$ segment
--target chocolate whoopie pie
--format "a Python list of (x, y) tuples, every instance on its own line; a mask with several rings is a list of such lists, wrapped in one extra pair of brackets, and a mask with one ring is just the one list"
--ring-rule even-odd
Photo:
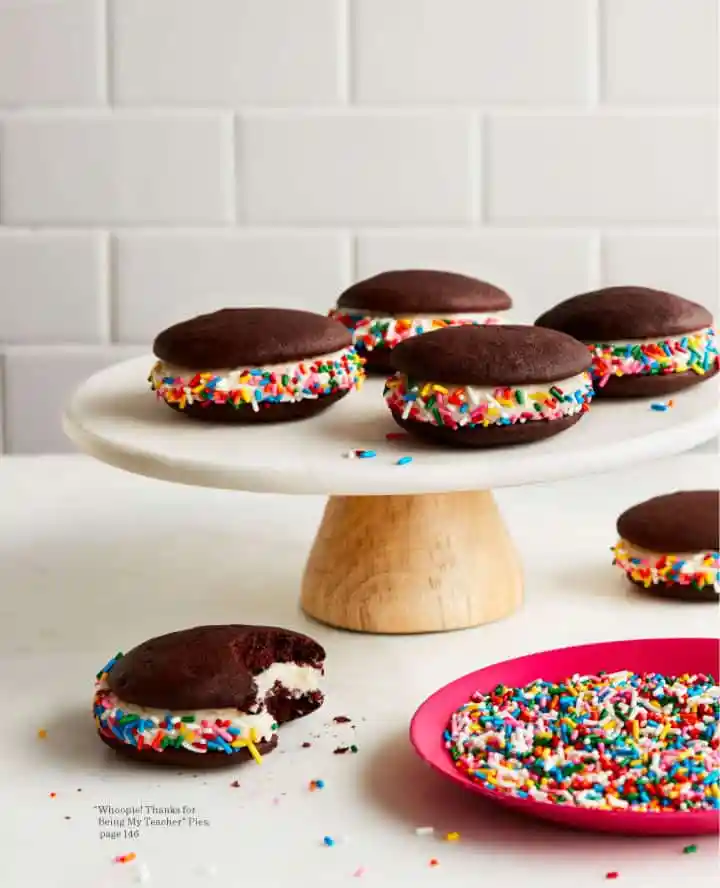
[(330, 406), (360, 384), (364, 376), (362, 362), (352, 344), (351, 334), (339, 322), (308, 311), (272, 308), (227, 308), (176, 324), (158, 335), (152, 348), (157, 359), (149, 378), (150, 386), (166, 404), (189, 417), (215, 422), (278, 422), (309, 417)]
[(352, 331), (354, 344), (365, 358), (367, 371), (388, 374), (394, 371), (390, 354), (396, 345), (414, 336), (435, 330), (457, 325), (502, 323), (503, 313), (512, 307), (512, 300), (507, 293), (493, 285), (469, 276), (442, 271), (426, 270), (397, 270), (384, 272), (355, 284), (341, 294), (329, 315), (340, 321)]
[(451, 327), (407, 340), (394, 350), (393, 357), (398, 372), (386, 382), (384, 396), (396, 423), (413, 434), (431, 442), (473, 448), (526, 443), (555, 435), (576, 423), (587, 410), (593, 391), (589, 373), (590, 357), (585, 346), (565, 334), (532, 326), (504, 325)]
[(233, 764), (253, 758), (258, 762), (277, 745), (278, 725), (311, 713), (322, 705), (324, 698), (319, 685), (324, 672), (325, 650), (308, 636), (283, 628), (240, 625), (218, 625), (193, 628), (155, 637), (112, 659), (97, 676), (93, 708), (99, 737), (115, 751), (142, 761), (176, 766), (209, 767)]
[(614, 563), (624, 571), (631, 582), (659, 596), (692, 601), (720, 601), (720, 492), (716, 490), (690, 490), (657, 496), (632, 507), (621, 514), (617, 522), (617, 531), (620, 539), (613, 549)]
[(609, 397), (653, 397), (673, 393), (713, 376), (718, 370), (718, 342), (712, 316), (706, 308), (674, 294), (644, 287), (617, 286), (577, 295), (560, 303), (536, 319), (536, 325), (564, 332), (587, 344), (592, 354), (592, 372), (597, 394)]

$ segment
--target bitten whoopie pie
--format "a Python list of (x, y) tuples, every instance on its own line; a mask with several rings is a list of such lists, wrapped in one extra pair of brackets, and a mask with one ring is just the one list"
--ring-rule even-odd
[(277, 745), (278, 725), (316, 711), (325, 700), (319, 686), (324, 672), (325, 650), (308, 636), (281, 628), (240, 625), (216, 625), (181, 630), (145, 641), (124, 655), (119, 653), (98, 673), (94, 698), (95, 723), (101, 740), (117, 752), (150, 763), (197, 767), (214, 767), (254, 758), (258, 762)]
[(720, 493), (716, 490), (690, 490), (658, 496), (634, 506), (621, 514), (617, 522), (617, 531), (620, 538), (614, 548), (614, 563), (624, 571), (631, 582), (657, 595), (690, 601), (720, 601)]
[(502, 323), (503, 315), (513, 305), (510, 296), (496, 286), (462, 274), (429, 270), (399, 270), (384, 272), (355, 284), (341, 294), (330, 316), (340, 321), (352, 331), (354, 344), (365, 359), (367, 371), (388, 374), (394, 371), (390, 353), (400, 342), (422, 333), (457, 325)]
[(416, 436), (438, 443), (473, 448), (526, 443), (557, 434), (575, 424), (587, 410), (593, 391), (589, 371), (590, 357), (585, 346), (563, 333), (530, 326), (504, 325), (451, 327), (407, 340), (395, 349), (393, 357), (398, 372), (386, 382), (385, 399), (396, 423)]
[(330, 406), (360, 384), (364, 375), (362, 362), (352, 344), (351, 334), (339, 322), (308, 311), (272, 308), (227, 308), (176, 324), (157, 335), (153, 348), (157, 361), (150, 374), (150, 386), (165, 403), (188, 417), (215, 422), (278, 422), (309, 417)]
[(621, 286), (607, 288), (575, 296), (562, 302), (539, 317), (535, 325), (564, 332), (587, 344), (592, 354), (592, 372), (597, 394), (612, 397), (653, 397), (676, 392), (714, 375), (718, 369), (718, 342), (712, 316), (706, 308), (674, 294), (644, 287)]

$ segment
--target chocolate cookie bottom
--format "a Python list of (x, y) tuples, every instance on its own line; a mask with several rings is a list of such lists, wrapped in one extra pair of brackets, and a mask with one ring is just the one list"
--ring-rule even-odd
[(487, 448), (530, 443), (551, 437), (569, 428), (582, 418), (582, 413), (553, 420), (537, 420), (507, 425), (497, 425), (451, 428), (433, 425), (429, 423), (406, 419), (392, 412), (393, 419), (402, 428), (411, 434), (432, 444), (463, 448)]
[(635, 587), (645, 594), (651, 597), (692, 602), (713, 602), (720, 603), (720, 598), (711, 584), (698, 588), (692, 585), (685, 585), (677, 583), (656, 583), (646, 587), (641, 581), (635, 580), (628, 576), (627, 580)]
[[(209, 769), (241, 764), (253, 758), (248, 748), (239, 749), (231, 754), (220, 752), (214, 752), (194, 753), (182, 748), (175, 748), (169, 747), (160, 752), (147, 748), (139, 749), (131, 745), (123, 743), (115, 738), (99, 733), (99, 737), (107, 746), (120, 755), (144, 763), (165, 766), (198, 769)], [(274, 750), (278, 742), (277, 734), (271, 740), (256, 743), (255, 747), (261, 756), (267, 755)]]
[(223, 424), (240, 424), (275, 423), (306, 419), (323, 411), (347, 395), (351, 391), (346, 389), (316, 398), (306, 398), (298, 402), (261, 403), (257, 412), (248, 403), (235, 408), (232, 404), (216, 404), (210, 401), (204, 402), (197, 401), (182, 408), (178, 404), (165, 402), (169, 407), (187, 417), (195, 420)]
[(691, 370), (680, 373), (675, 373), (652, 375), (635, 375), (611, 376), (605, 385), (595, 387), (596, 397), (615, 398), (636, 398), (657, 397), (674, 393), (693, 386), (715, 376), (719, 370), (716, 368), (704, 375), (700, 375)]

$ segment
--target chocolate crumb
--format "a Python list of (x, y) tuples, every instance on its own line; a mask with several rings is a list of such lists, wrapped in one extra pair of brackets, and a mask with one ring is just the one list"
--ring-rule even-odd
[(306, 741), (302, 743), (302, 748), (309, 748), (313, 745), (311, 743)]
[(334, 750), (334, 754), (339, 755), (345, 754), (349, 752), (350, 748), (347, 746), (339, 746)]
[(68, 815), (65, 815), (64, 818), (65, 820), (69, 820), (72, 818)]
[(343, 724), (351, 722), (351, 718), (346, 716), (342, 715), (341, 716), (337, 716), (333, 718), (334, 723), (339, 724)]
[(239, 788), (241, 784), (240, 784), (238, 780), (235, 780), (229, 785), (234, 788)]

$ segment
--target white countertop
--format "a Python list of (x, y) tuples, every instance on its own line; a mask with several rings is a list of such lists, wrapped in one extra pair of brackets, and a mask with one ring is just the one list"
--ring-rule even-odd
[[(523, 610), (507, 621), (465, 632), (427, 636), (385, 637), (347, 634), (310, 623), (297, 609), (300, 572), (322, 508), (321, 498), (247, 494), (183, 487), (127, 475), (82, 457), (0, 457), (0, 691), (9, 730), (0, 763), (1, 888), (109, 888), (135, 884), (179, 888), (199, 886), (474, 885), (588, 886), (605, 883), (606, 872), (619, 872), (618, 886), (714, 885), (719, 877), (716, 839), (642, 839), (573, 833), (511, 816), (442, 781), (416, 760), (407, 740), (408, 721), (418, 704), (447, 681), (500, 659), (551, 647), (626, 637), (718, 634), (718, 607), (655, 601), (637, 594), (609, 564), (615, 517), (622, 509), (653, 494), (684, 487), (718, 486), (719, 470), (716, 456), (692, 455), (610, 475), (501, 491), (497, 495), (525, 562), (527, 602)], [(117, 650), (126, 650), (152, 635), (195, 624), (216, 622), (270, 622), (309, 632), (328, 650), (327, 704), (318, 714), (282, 729), (279, 748), (258, 767), (252, 764), (199, 775), (123, 764), (96, 739), (87, 707), (95, 673)], [(95, 806), (140, 804), (193, 808), (210, 826), (146, 827), (138, 837), (101, 838)], [(356, 742), (358, 754), (332, 755), (336, 746)], [(351, 715), (355, 729), (331, 722), (335, 715)], [(133, 863), (113, 864), (115, 855), (136, 853)], [(418, 826), (434, 826), (435, 836), (416, 836)], [(457, 844), (441, 840), (447, 831), (461, 832)], [(313, 778), (326, 781), (322, 791), (307, 790)], [(683, 846), (695, 842), (698, 853), (682, 854)], [(334, 848), (322, 846), (326, 834), (335, 839)]]

